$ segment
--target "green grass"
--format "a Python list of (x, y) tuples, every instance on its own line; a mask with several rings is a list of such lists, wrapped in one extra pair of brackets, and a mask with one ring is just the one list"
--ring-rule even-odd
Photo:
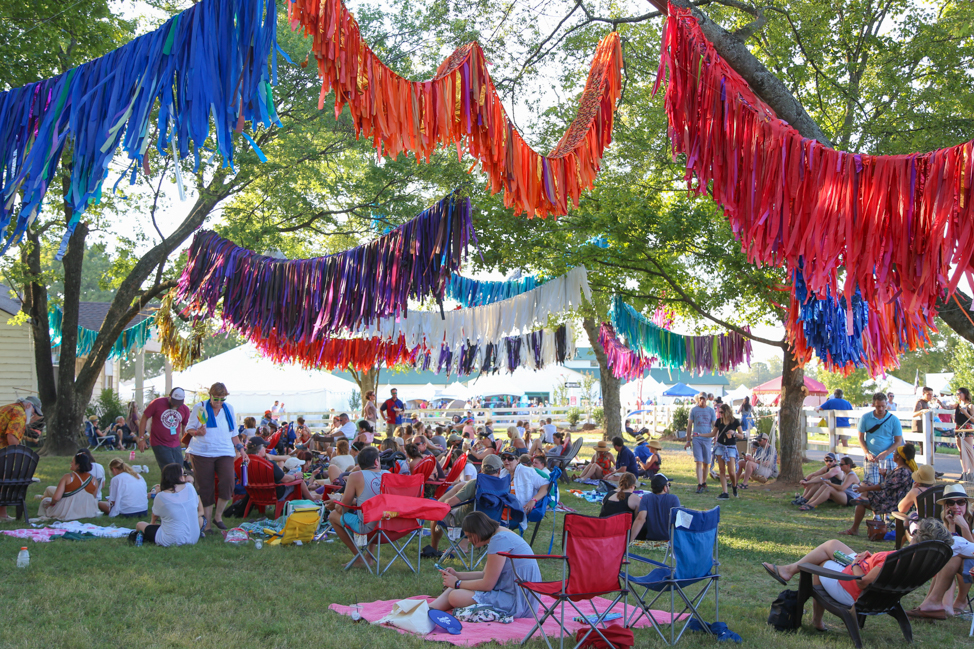
[[(383, 578), (340, 570), (349, 555), (337, 542), (287, 547), (232, 546), (214, 534), (192, 548), (132, 547), (124, 540), (27, 542), (32, 557), (29, 570), (15, 569), (15, 558), (22, 541), (0, 534), (0, 604), (5, 612), (0, 647), (90, 647), (94, 646), (223, 648), (228, 647), (362, 647), (395, 648), (427, 646), (424, 641), (385, 629), (354, 623), (328, 610), (328, 604), (403, 598), (441, 592), (440, 579), (429, 561), (418, 576), (396, 567)], [(764, 575), (760, 561), (789, 562), (848, 526), (852, 510), (827, 506), (803, 515), (787, 504), (794, 492), (785, 489), (751, 488), (738, 499), (722, 502), (720, 617), (752, 647), (787, 649), (812, 646), (853, 647), (839, 620), (825, 616), (831, 632), (823, 635), (805, 629), (796, 634), (780, 634), (765, 625), (770, 604), (782, 587)], [(692, 493), (695, 481), (690, 460), (677, 444), (666, 444), (664, 471), (675, 481), (674, 489), (684, 505), (703, 510), (717, 505), (715, 489), (703, 497)], [(968, 621), (954, 620), (938, 623), (913, 625), (917, 647), (969, 647)], [(893, 618), (870, 618), (864, 631), (866, 647), (900, 646), (904, 641)], [(55, 482), (67, 469), (67, 458), (43, 458), (36, 474), (41, 480), (32, 494)], [(566, 494), (564, 504), (586, 514), (597, 514), (597, 507)], [(651, 630), (635, 630), (638, 646), (664, 646)], [(690, 633), (682, 642), (685, 647), (713, 646), (703, 635)], [(158, 471), (147, 452), (136, 461), (150, 466), (149, 485), (158, 481)], [(854, 549), (881, 550), (891, 546), (854, 539)], [(534, 549), (547, 552), (548, 535), (542, 530)], [(98, 460), (106, 466), (113, 453), (98, 453)], [(914, 593), (905, 602), (912, 608), (922, 596)], [(712, 597), (702, 610), (713, 619)], [(554, 566), (544, 567), (546, 577), (554, 577)], [(31, 513), (36, 514), (37, 500), (30, 501)], [(16, 528), (19, 524), (3, 524), (2, 529)], [(540, 641), (532, 641), (530, 647), (544, 647)], [(105, 517), (91, 522), (109, 524)]]

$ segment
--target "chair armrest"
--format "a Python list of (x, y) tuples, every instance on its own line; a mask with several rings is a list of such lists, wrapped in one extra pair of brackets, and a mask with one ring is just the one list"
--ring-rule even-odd
[(503, 552), (499, 552), (498, 555), (511, 559), (567, 559), (567, 557), (563, 555), (520, 555)]
[(631, 553), (627, 553), (626, 557), (629, 559), (633, 559), (640, 562), (655, 565), (659, 567), (671, 568), (671, 566), (637, 555)]
[(475, 502), (475, 498), (473, 498), (466, 501), (461, 502), (451, 508), (451, 511), (462, 506), (470, 504)]
[(895, 519), (905, 522), (910, 522), (914, 519), (907, 514), (902, 513), (898, 511), (889, 513)]
[(825, 577), (835, 579), (841, 581), (850, 581), (860, 579), (857, 576), (835, 571), (813, 564), (804, 563), (799, 566), (800, 571), (821, 577)]

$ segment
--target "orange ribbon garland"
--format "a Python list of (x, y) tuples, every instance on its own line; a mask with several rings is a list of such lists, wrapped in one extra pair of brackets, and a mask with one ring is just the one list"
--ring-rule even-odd
[(341, 0), (299, 0), (287, 3), (292, 29), (303, 28), (304, 35), (313, 37), (312, 51), (322, 81), (319, 108), (323, 108), (327, 93), (334, 89), (336, 118), (347, 103), (358, 135), (369, 138), (378, 152), (393, 158), (404, 152), (413, 152), (418, 160), (428, 160), (437, 148), (455, 145), (459, 154), (464, 145), (489, 177), (489, 189), (493, 194), (503, 190), (505, 206), (530, 216), (565, 215), (570, 203), (577, 207), (581, 191), (592, 187), (606, 147), (611, 143), (615, 104), (621, 95), (622, 52), (618, 33), (609, 33), (598, 45), (576, 117), (552, 152), (544, 157), (530, 148), (509, 120), (489, 74), (484, 53), (476, 41), (461, 47), (442, 63), (432, 80), (416, 82), (399, 77), (376, 56), (361, 37), (359, 26)]

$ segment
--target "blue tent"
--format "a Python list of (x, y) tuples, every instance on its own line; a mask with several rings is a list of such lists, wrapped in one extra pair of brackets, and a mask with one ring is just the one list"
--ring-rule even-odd
[(663, 396), (674, 397), (689, 397), (694, 396), (700, 392), (682, 383), (678, 383), (663, 392)]

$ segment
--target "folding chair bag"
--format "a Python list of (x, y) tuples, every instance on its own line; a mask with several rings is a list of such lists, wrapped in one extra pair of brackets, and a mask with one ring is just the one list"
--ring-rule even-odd
[(292, 544), (296, 541), (307, 543), (313, 540), (315, 534), (323, 518), (325, 505), (306, 500), (287, 502), (285, 509), (287, 518), (282, 532), (281, 545), (287, 545)]

